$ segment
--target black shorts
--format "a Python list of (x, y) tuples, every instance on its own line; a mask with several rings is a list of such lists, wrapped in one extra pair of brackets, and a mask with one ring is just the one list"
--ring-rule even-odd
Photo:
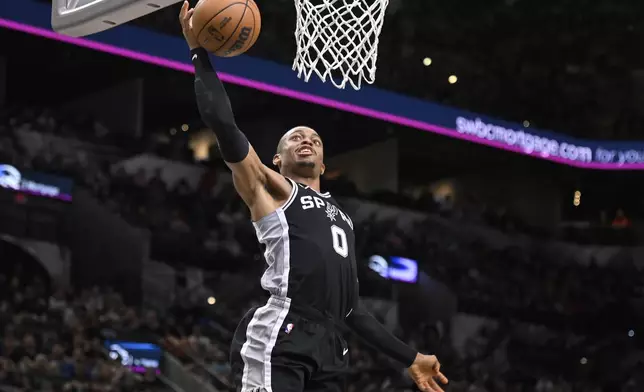
[(289, 300), (271, 297), (266, 306), (251, 309), (239, 323), (231, 344), (230, 359), (235, 387), (238, 392), (341, 392), (345, 390), (344, 382), (348, 367), (348, 351), (347, 344), (332, 321), (311, 309), (291, 308)]

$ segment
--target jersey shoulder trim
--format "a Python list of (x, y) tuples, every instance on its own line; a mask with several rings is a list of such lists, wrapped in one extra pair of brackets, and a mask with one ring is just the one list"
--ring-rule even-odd
[(321, 193), (314, 189), (306, 185), (300, 184), (299, 185), (304, 189), (308, 189), (314, 192), (319, 196), (325, 198), (330, 198), (331, 196), (332, 195), (328, 192)]
[(282, 205), (281, 209), (284, 211), (291, 205), (296, 196), (298, 192), (298, 185), (291, 179), (287, 177), (285, 177), (291, 184), (292, 185), (292, 189), (289, 197), (286, 202)]

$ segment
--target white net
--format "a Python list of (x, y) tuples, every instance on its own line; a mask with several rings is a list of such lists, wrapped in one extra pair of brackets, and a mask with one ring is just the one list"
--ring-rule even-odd
[(374, 83), (375, 77), (379, 38), (389, 0), (295, 0), (297, 22), (295, 32), (297, 51), (293, 66), (299, 77), (308, 82), (314, 72), (325, 82), (329, 79), (337, 88), (344, 89), (348, 82), (354, 89), (359, 90), (363, 81), (370, 84)]

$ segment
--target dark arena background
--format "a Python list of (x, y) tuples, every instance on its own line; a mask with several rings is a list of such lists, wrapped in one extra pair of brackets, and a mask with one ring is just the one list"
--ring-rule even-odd
[[(351, 214), (356, 227), (362, 296), (383, 325), (416, 349), (437, 355), (450, 382), (446, 391), (479, 392), (644, 392), (643, 314), (644, 219), (644, 2), (636, 1), (488, 0), (391, 0), (381, 37), (376, 84), (357, 91), (339, 90), (315, 80), (305, 84), (292, 72), (295, 16), (292, 1), (258, 0), (264, 25), (258, 42), (245, 56), (217, 60), (239, 124), (266, 163), (270, 160), (281, 133), (295, 125), (310, 125), (324, 137), (328, 169), (322, 182)], [(266, 300), (258, 281), (265, 264), (245, 207), (235, 193), (212, 132), (201, 124), (195, 102), (190, 61), (177, 19), (180, 3), (100, 34), (76, 40), (51, 31), (50, 0), (0, 1), (0, 391), (120, 391), (232, 392), (227, 361), (231, 333), (247, 309)], [(351, 367), (345, 379), (349, 392), (416, 391), (411, 380), (394, 364), (349, 334)]]

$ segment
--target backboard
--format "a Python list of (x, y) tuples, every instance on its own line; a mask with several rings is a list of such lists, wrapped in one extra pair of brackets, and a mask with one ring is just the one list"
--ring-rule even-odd
[[(375, 80), (379, 38), (383, 26), (384, 18), (390, 0), (294, 0), (297, 18), (295, 33), (297, 48), (293, 66), (299, 77), (308, 82), (311, 75), (315, 73), (323, 82), (329, 81), (336, 87), (342, 89), (348, 84), (358, 91), (363, 82), (372, 84)], [(76, 37), (91, 35), (131, 21), (176, 3), (183, 0), (53, 0), (51, 21), (53, 30), (66, 35)]]
[(55, 31), (69, 36), (78, 37), (94, 34), (127, 22), (181, 1), (182, 0), (54, 0), (52, 6), (52, 27)]

